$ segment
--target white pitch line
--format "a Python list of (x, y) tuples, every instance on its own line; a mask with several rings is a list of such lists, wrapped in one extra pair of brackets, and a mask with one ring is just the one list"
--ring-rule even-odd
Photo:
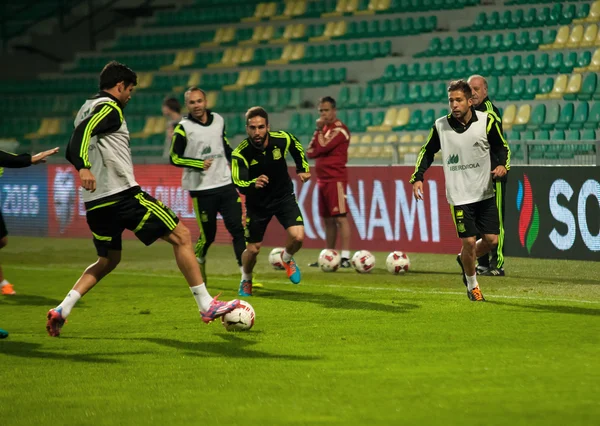
[[(332, 288), (351, 289), (365, 291), (390, 291), (417, 294), (459, 295), (464, 295), (464, 292), (451, 291), (429, 290), (423, 289), (415, 290), (406, 288), (390, 287), (374, 287), (352, 286), (329, 284), (321, 284), (317, 285), (302, 283), (302, 287), (310, 287), (321, 288), (325, 287)], [(561, 302), (568, 302), (590, 304), (600, 304), (600, 300), (586, 300), (527, 296), (504, 295), (490, 294), (492, 298), (527, 300)], [(139, 276), (144, 277), (175, 278), (179, 278), (183, 279), (182, 275), (178, 273), (168, 274), (160, 274), (140, 272), (122, 271), (112, 271), (111, 275)], [(11, 265), (10, 268), (25, 270), (46, 271), (50, 270), (59, 271), (78, 271), (85, 268), (51, 268), (19, 266)], [(230, 282), (232, 278), (213, 276), (209, 280), (218, 281), (226, 281)], [(282, 284), (282, 280), (267, 280), (259, 279), (258, 281), (271, 284)]]

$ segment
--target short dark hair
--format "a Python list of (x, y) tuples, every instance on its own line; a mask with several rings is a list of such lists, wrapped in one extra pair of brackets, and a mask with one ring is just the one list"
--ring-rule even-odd
[(200, 91), (206, 100), (206, 92), (202, 89), (196, 86), (192, 86), (188, 88), (184, 94), (185, 101), (187, 102), (187, 98), (188, 98), (190, 93), (196, 91)]
[(463, 91), (463, 94), (464, 92), (466, 98), (469, 99), (472, 97), (472, 91), (470, 85), (464, 79), (461, 79), (457, 80), (451, 81), (448, 87), (448, 92), (457, 91)]
[(255, 117), (261, 117), (265, 119), (267, 125), (268, 124), (269, 124), (268, 114), (266, 110), (262, 107), (258, 106), (253, 106), (255, 107), (252, 107), (247, 111), (245, 115), (246, 123), (247, 124), (249, 120)]
[(336, 102), (334, 98), (330, 96), (324, 96), (326, 97), (322, 97), (319, 99), (319, 103), (323, 103), (327, 102), (331, 104), (332, 108), (336, 108)]
[(163, 101), (163, 106), (165, 106), (171, 110), (175, 112), (180, 113), (181, 109), (181, 105), (179, 101), (174, 97), (166, 97)]
[(99, 85), (100, 90), (106, 90), (115, 87), (119, 82), (123, 82), (127, 86), (132, 85), (137, 86), (137, 74), (131, 69), (125, 65), (116, 61), (112, 61), (105, 65), (105, 66), (100, 74)]

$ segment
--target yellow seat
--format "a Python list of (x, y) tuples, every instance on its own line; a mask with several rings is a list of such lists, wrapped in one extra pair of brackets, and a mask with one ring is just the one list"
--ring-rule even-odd
[(582, 75), (580, 74), (572, 74), (569, 80), (565, 91), (564, 94), (576, 94), (580, 92), (582, 84)]
[(409, 108), (405, 107), (398, 111), (397, 117), (393, 127), (398, 127), (405, 126), (409, 123), (410, 119), (410, 112)]
[[(588, 66), (584, 68), (585, 71), (594, 72), (600, 72), (600, 49), (596, 49)], [(580, 72), (579, 69), (575, 69), (575, 71)], [(600, 35), (600, 30), (599, 33)]]
[(347, 4), (349, 0), (338, 0), (336, 6), (335, 11), (321, 14), (321, 17), (327, 17), (342, 16), (344, 13), (346, 9)]
[(374, 143), (382, 144), (385, 143), (385, 135), (383, 134), (379, 134), (374, 137), (373, 142)]
[(277, 59), (267, 60), (267, 64), (271, 65), (276, 64), (287, 64), (292, 58), (293, 57), (296, 46), (292, 44), (287, 44), (284, 48), (282, 52), (281, 57)]
[(246, 79), (245, 86), (252, 86), (258, 84), (260, 80), (260, 71), (257, 69), (252, 69), (248, 74), (247, 81)]
[(579, 47), (590, 47), (594, 46), (595, 43), (598, 36), (598, 26), (597, 24), (594, 24), (587, 26), (580, 44)]
[(379, 0), (379, 1), (376, 6), (376, 11), (385, 11), (389, 9), (391, 5), (391, 0)]
[(187, 82), (187, 86), (190, 87), (196, 86), (200, 85), (201, 77), (201, 73), (197, 71), (191, 73), (189, 78)]
[(371, 147), (369, 146), (359, 146), (357, 152), (356, 158), (368, 158), (369, 152), (371, 151)]
[(372, 136), (368, 134), (364, 134), (364, 135), (359, 136), (359, 143), (362, 144), (369, 144), (373, 142), (373, 138)]
[(344, 11), (342, 12), (347, 13), (353, 13), (357, 11), (359, 4), (359, 0), (349, 0), (346, 2), (346, 6)]
[(332, 37), (343, 37), (346, 33), (347, 29), (347, 25), (345, 20), (341, 21), (339, 21), (335, 26)]
[(285, 2), (285, 6), (284, 10), (281, 15), (276, 15), (271, 17), (270, 19), (273, 20), (283, 20), (290, 19), (293, 15), (296, 5), (296, 1), (292, 0), (292, 1), (289, 0)]
[(160, 70), (176, 70), (183, 66), (187, 65), (187, 60), (190, 53), (194, 54), (194, 51), (184, 50), (182, 51), (178, 51), (175, 56), (173, 63), (171, 64), (160, 67)]
[(507, 106), (504, 110), (502, 118), (502, 122), (503, 128), (511, 128), (516, 118), (516, 114), (517, 110), (516, 105), (512, 104)]
[(590, 11), (585, 21), (590, 23), (595, 22), (600, 22), (600, 1), (595, 1), (591, 6)]
[(152, 84), (153, 78), (153, 74), (151, 73), (139, 73), (138, 76), (138, 80), (137, 89), (145, 89), (151, 86)]
[(307, 1), (305, 0), (299, 0), (295, 2), (295, 6), (293, 10), (293, 12), (291, 16), (301, 16), (305, 14), (307, 9)]
[(400, 140), (397, 134), (393, 133), (393, 134), (388, 135), (385, 141), (388, 143), (398, 143)]
[(336, 26), (336, 22), (331, 21), (326, 24), (323, 34), (319, 36), (313, 37), (310, 38), (309, 41), (325, 41), (330, 39), (334, 34)]
[(253, 60), (254, 54), (254, 48), (250, 47), (246, 47), (248, 48), (243, 49), (242, 53), (237, 63), (245, 63), (250, 62)]
[(524, 126), (529, 122), (531, 115), (531, 106), (528, 104), (524, 104), (522, 105), (521, 105), (517, 113), (515, 121), (513, 125), (516, 126)]
[(247, 69), (243, 69), (239, 74), (237, 79), (235, 83), (231, 85), (227, 85), (222, 87), (223, 92), (224, 91), (232, 91), (239, 90), (244, 87), (247, 83), (249, 76), (250, 71)]
[(166, 117), (162, 116), (155, 118), (154, 127), (152, 131), (152, 134), (161, 134), (165, 132), (166, 124)]
[[(144, 128), (139, 132), (131, 134), (132, 139), (133, 138), (139, 138), (146, 137), (152, 135), (155, 129), (157, 117), (151, 116), (150, 117), (146, 117)], [(163, 128), (163, 133), (164, 131), (164, 126)]]
[(387, 110), (382, 123), (378, 125), (370, 126), (367, 129), (368, 132), (377, 131), (390, 131), (394, 125), (398, 112), (395, 108), (391, 108)]
[(366, 9), (362, 10), (358, 10), (353, 14), (356, 15), (371, 15), (375, 14), (376, 11), (379, 3), (379, 0), (370, 0), (368, 5)]
[(266, 28), (262, 26), (258, 26), (253, 29), (252, 37), (248, 40), (243, 40), (238, 42), (239, 45), (257, 44), (260, 43), (263, 39), (263, 34)]
[(380, 157), (390, 159), (388, 160), (392, 160), (394, 156), (394, 148), (393, 146), (388, 144), (388, 145), (383, 146), (383, 149), (381, 153), (380, 152)]
[(206, 100), (207, 108), (212, 109), (216, 106), (218, 99), (218, 92), (214, 91), (209, 91), (206, 95)]
[(291, 59), (293, 61), (298, 61), (304, 58), (305, 52), (305, 45), (303, 44), (296, 44)]
[(259, 21), (263, 18), (264, 12), (268, 4), (266, 3), (258, 3), (256, 7), (255, 11), (252, 17), (246, 17), (241, 19), (242, 22), (248, 22)]
[(358, 151), (357, 147), (350, 145), (348, 149), (348, 154), (349, 158), (355, 158), (355, 155), (356, 157)]
[(550, 99), (559, 99), (563, 97), (565, 91), (566, 91), (568, 79), (567, 75), (559, 75), (554, 82), (554, 86), (548, 97)]
[(233, 66), (234, 50), (233, 48), (226, 48), (223, 54), (221, 61), (217, 63), (213, 63), (206, 65), (210, 68), (224, 67), (228, 67)]
[(573, 27), (570, 34), (569, 38), (566, 43), (566, 47), (569, 48), (575, 48), (579, 46), (583, 38), (584, 30), (583, 25), (580, 24)]
[(561, 26), (558, 31), (554, 42), (550, 44), (542, 45), (538, 46), (540, 50), (556, 49), (564, 47), (569, 38), (570, 30), (568, 26)]

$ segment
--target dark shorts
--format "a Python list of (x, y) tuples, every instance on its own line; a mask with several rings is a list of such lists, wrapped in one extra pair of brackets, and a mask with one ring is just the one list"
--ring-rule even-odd
[(245, 237), (247, 243), (255, 243), (262, 242), (266, 230), (269, 223), (274, 215), (285, 230), (292, 226), (304, 226), (303, 218), (295, 197), (293, 196), (282, 201), (274, 207), (270, 209), (247, 206), (246, 218)]
[(93, 241), (99, 256), (104, 257), (108, 256), (108, 250), (122, 250), (122, 234), (125, 229), (133, 231), (137, 238), (146, 245), (150, 245), (158, 239), (166, 235), (174, 229), (179, 221), (175, 213), (161, 202), (141, 190), (140, 192), (121, 200), (99, 205), (89, 209), (86, 214), (87, 222), (93, 234)]
[(457, 233), (460, 238), (472, 237), (478, 235), (489, 234), (498, 235), (500, 231), (498, 210), (496, 204), (496, 199), (493, 197), (488, 199), (470, 204), (458, 206), (450, 206)]
[(0, 211), (0, 239), (5, 237), (9, 234), (8, 233), (5, 222), (1, 213)]
[(329, 217), (346, 215), (348, 209), (346, 199), (346, 182), (338, 181), (334, 182), (318, 182), (319, 206), (319, 213), (321, 217)]

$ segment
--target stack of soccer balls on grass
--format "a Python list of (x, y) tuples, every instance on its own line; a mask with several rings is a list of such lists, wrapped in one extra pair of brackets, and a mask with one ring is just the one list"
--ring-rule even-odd
[[(410, 261), (407, 255), (400, 251), (393, 251), (388, 256), (386, 260), (386, 268), (391, 273), (397, 275), (407, 272), (410, 266)], [(366, 250), (359, 250), (351, 257), (351, 263), (356, 272), (361, 273), (369, 273), (375, 266), (376, 261), (374, 255)], [(341, 256), (338, 251), (330, 249), (323, 249), (319, 255), (318, 262), (320, 269), (325, 272), (334, 272), (338, 270), (341, 264)], [(284, 269), (282, 264), (281, 255), (283, 248), (274, 248), (269, 255), (269, 261), (274, 269)]]

